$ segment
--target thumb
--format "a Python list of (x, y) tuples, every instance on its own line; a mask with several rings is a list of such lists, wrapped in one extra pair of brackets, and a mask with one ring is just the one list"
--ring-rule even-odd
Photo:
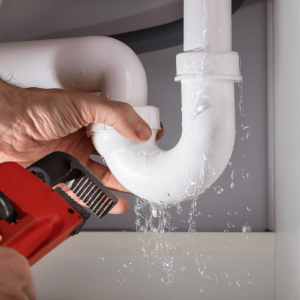
[(76, 104), (79, 105), (78, 112), (82, 118), (84, 122), (88, 124), (93, 123), (100, 123), (105, 124), (112, 127), (119, 133), (123, 136), (137, 142), (143, 142), (149, 140), (152, 134), (151, 130), (147, 123), (136, 113), (132, 106), (126, 103), (117, 101), (104, 99), (91, 94), (81, 93), (85, 95), (78, 102), (78, 97), (75, 101)]

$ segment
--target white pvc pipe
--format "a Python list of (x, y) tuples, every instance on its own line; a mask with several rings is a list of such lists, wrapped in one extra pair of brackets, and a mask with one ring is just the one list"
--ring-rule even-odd
[[(235, 138), (234, 87), (234, 82), (240, 80), (238, 53), (231, 52), (231, 19), (228, 13), (231, 9), (231, 0), (185, 0), (185, 16), (189, 21), (184, 33), (188, 39), (186, 43), (188, 51), (177, 55), (177, 80), (182, 82), (182, 136), (177, 146), (167, 152), (156, 147), (155, 138), (159, 125), (159, 109), (146, 105), (147, 88), (145, 72), (138, 58), (127, 46), (113, 39), (102, 37), (79, 38), (60, 40), (14, 43), (0, 45), (0, 73), (4, 76), (12, 75), (14, 81), (27, 86), (35, 86), (49, 88), (62, 88), (92, 92), (101, 91), (103, 96), (107, 98), (126, 102), (133, 105), (138, 114), (147, 122), (153, 131), (152, 138), (144, 143), (137, 143), (120, 136), (113, 128), (100, 124), (93, 124), (88, 131), (98, 152), (103, 156), (115, 177), (129, 190), (138, 196), (154, 202), (173, 203), (194, 198), (205, 191), (223, 172), (231, 156)], [(206, 19), (202, 13), (196, 14), (200, 7), (208, 7)], [(223, 32), (215, 32), (222, 27)], [(208, 25), (201, 28), (201, 24)]]
[(182, 102), (183, 128), (182, 137), (176, 147), (168, 151), (164, 151), (158, 148), (155, 143), (155, 136), (157, 131), (153, 130), (152, 138), (147, 143), (137, 143), (124, 138), (114, 131), (105, 131), (92, 134), (93, 141), (96, 148), (104, 157), (107, 164), (116, 178), (128, 189), (138, 196), (154, 202), (173, 203), (194, 198), (207, 189), (221, 174), (225, 168), (230, 158), (234, 143), (235, 137), (234, 82), (225, 80), (207, 80), (196, 77), (192, 79), (182, 79)]
[(184, 51), (189, 51), (197, 49), (203, 51), (230, 51), (232, 42), (231, 33), (231, 0), (184, 0)]
[[(237, 53), (231, 52), (231, 0), (185, 0), (185, 48), (188, 52), (177, 55), (177, 81), (181, 81), (182, 87), (182, 136), (177, 146), (168, 151), (163, 151), (156, 146), (155, 139), (157, 128), (150, 126), (153, 130), (152, 138), (147, 142), (142, 144), (127, 140), (114, 131), (94, 128), (91, 133), (95, 148), (102, 154), (115, 177), (129, 190), (138, 196), (154, 202), (173, 203), (194, 198), (208, 189), (222, 173), (230, 158), (233, 148), (235, 137), (234, 82), (240, 81), (239, 64), (239, 58)], [(204, 6), (208, 10), (203, 10)]]
[(66, 39), (23, 42), (7, 43), (0, 44), (0, 75), (9, 79), (12, 78), (13, 82), (27, 87), (58, 88), (90, 92), (102, 92), (102, 97), (114, 100), (122, 101), (137, 106), (147, 104), (147, 81), (144, 69), (140, 61), (133, 51), (126, 45), (114, 39), (106, 37), (82, 37)]

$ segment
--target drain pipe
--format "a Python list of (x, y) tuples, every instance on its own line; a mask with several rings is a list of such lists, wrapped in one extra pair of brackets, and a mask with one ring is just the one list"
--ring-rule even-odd
[(133, 51), (126, 45), (112, 38), (106, 37), (82, 37), (76, 38), (8, 43), (0, 43), (0, 75), (13, 83), (24, 87), (57, 88), (79, 91), (83, 91), (92, 93), (101, 91), (103, 98), (113, 99), (125, 102), (135, 106), (143, 105), (147, 105), (147, 81), (144, 69), (140, 61)]
[(114, 175), (127, 189), (138, 196), (153, 202), (162, 203), (172, 203), (195, 198), (212, 185), (223, 172), (231, 156), (235, 138), (235, 122), (234, 83), (241, 80), (239, 69), (239, 57), (237, 53), (231, 51), (231, 0), (184, 0), (184, 53), (177, 55), (177, 76), (174, 80), (182, 82), (182, 135), (180, 141), (173, 149), (166, 151), (159, 149), (155, 143), (155, 138), (158, 128), (159, 111), (152, 107), (144, 106), (138, 108), (142, 117), (147, 121), (153, 132), (152, 138), (144, 143), (137, 143), (124, 138), (111, 128), (106, 128), (103, 124), (92, 125), (90, 132), (96, 149), (104, 156), (107, 164)]
[(90, 92), (101, 91), (102, 97), (126, 102), (132, 105), (137, 112), (149, 125), (153, 133), (151, 139), (144, 143), (137, 143), (122, 137), (112, 128), (103, 124), (91, 124), (87, 130), (97, 150), (105, 159), (114, 176), (129, 190), (138, 196), (153, 202), (172, 203), (195, 198), (209, 188), (222, 173), (230, 159), (235, 138), (234, 83), (240, 80), (238, 53), (231, 52), (231, 0), (184, 0), (184, 53), (177, 55), (177, 76), (174, 80), (182, 82), (182, 135), (180, 141), (173, 149), (166, 151), (159, 149), (155, 142), (155, 136), (160, 127), (159, 108), (147, 106), (147, 86), (145, 73), (142, 65), (132, 50), (117, 40), (106, 37), (91, 37), (67, 39), (0, 44), (0, 75), (11, 78), (13, 82), (29, 87), (60, 88)]

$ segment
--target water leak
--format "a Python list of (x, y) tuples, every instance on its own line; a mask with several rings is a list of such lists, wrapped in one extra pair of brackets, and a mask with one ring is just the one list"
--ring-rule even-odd
[(248, 233), (251, 232), (251, 227), (246, 223), (242, 228), (242, 232), (244, 233)]
[(161, 278), (161, 283), (167, 285), (174, 282), (174, 275), (175, 271), (174, 266), (174, 262), (175, 258), (168, 254), (170, 250), (176, 247), (169, 238), (168, 232), (174, 231), (176, 228), (170, 224), (171, 215), (168, 209), (171, 205), (152, 203), (136, 197), (136, 201), (134, 208), (136, 215), (136, 219), (135, 223), (137, 232), (148, 233), (152, 233), (151, 238), (149, 239), (143, 238), (143, 234), (139, 238), (142, 244), (142, 249), (147, 260), (150, 265), (154, 265), (164, 270), (166, 275)]
[[(175, 268), (175, 256), (171, 255), (170, 252), (178, 246), (174, 241), (170, 239), (170, 233), (178, 228), (171, 224), (171, 216), (170, 209), (172, 205), (163, 203), (153, 203), (137, 197), (134, 209), (136, 216), (135, 224), (136, 228), (136, 232), (142, 233), (139, 238), (143, 252), (148, 264), (163, 269), (165, 275), (159, 278), (160, 283), (167, 285), (175, 282), (175, 269), (182, 272), (186, 270), (185, 265), (179, 268)], [(190, 153), (190, 159), (194, 159), (201, 156), (201, 159), (195, 161), (199, 162), (194, 167), (196, 171), (200, 171), (199, 179), (195, 179), (191, 176), (192, 172), (183, 166), (182, 170), (186, 175), (187, 188), (181, 199), (191, 199), (191, 206), (188, 215), (188, 233), (192, 234), (197, 232), (195, 217), (200, 216), (201, 212), (197, 210), (197, 197), (209, 187), (203, 185), (203, 174), (207, 174), (212, 177), (216, 175), (216, 169), (213, 163), (207, 163), (209, 154), (214, 158), (219, 155), (216, 150), (218, 141), (214, 140), (213, 134), (209, 134), (207, 138), (210, 142), (210, 153)], [(195, 125), (204, 116), (208, 116), (204, 125), (210, 129), (214, 126), (211, 115), (213, 111), (209, 104), (213, 101), (207, 93), (208, 88), (199, 89), (196, 93), (192, 82), (186, 88), (190, 94), (190, 103), (183, 109), (183, 113), (186, 113), (188, 121), (188, 129), (192, 134), (195, 130)], [(147, 166), (147, 161), (159, 160), (162, 156), (163, 152), (159, 150), (154, 150), (151, 152), (140, 152), (133, 158), (137, 161), (140, 161), (142, 169), (146, 171), (152, 166)], [(241, 126), (243, 134), (242, 140), (245, 142), (250, 138), (250, 129), (247, 123), (243, 100), (242, 83), (240, 83), (241, 96), (238, 103), (239, 111), (242, 118), (242, 124)], [(205, 262), (197, 252), (197, 244), (194, 240), (195, 248), (190, 250), (186, 255), (194, 254), (196, 257), (196, 263), (200, 275), (210, 280), (214, 279), (217, 283), (217, 276), (213, 277), (206, 274), (207, 266)], [(250, 176), (245, 168), (241, 171), (233, 168), (233, 163), (229, 162), (231, 173), (230, 189), (234, 189), (237, 177), (249, 178)], [(232, 222), (227, 222), (227, 227), (224, 232), (237, 228), (241, 228), (235, 220), (236, 225)], [(230, 280), (228, 284), (235, 283), (240, 289), (241, 285), (240, 280), (236, 280), (226, 273), (226, 277)], [(168, 188), (160, 193), (165, 197), (173, 196), (173, 191)], [(221, 186), (212, 187), (219, 196), (225, 191)], [(246, 233), (251, 232), (251, 228), (247, 223), (242, 228), (242, 232)], [(180, 201), (175, 206), (178, 214), (182, 215), (182, 207)], [(203, 217), (210, 219), (209, 221), (213, 221), (212, 215), (203, 212)], [(238, 216), (238, 211), (227, 212), (232, 217)], [(206, 33), (204, 29), (203, 34), (203, 40)], [(199, 289), (203, 293), (203, 286)], [(143, 234), (151, 234), (150, 237)], [(123, 268), (127, 268), (126, 263)], [(191, 133), (190, 138), (194, 137)], [(187, 220), (181, 220), (183, 223)], [(208, 261), (211, 262), (210, 256)]]
[(221, 186), (217, 186), (213, 188), (215, 190), (217, 194), (221, 194), (224, 190)]

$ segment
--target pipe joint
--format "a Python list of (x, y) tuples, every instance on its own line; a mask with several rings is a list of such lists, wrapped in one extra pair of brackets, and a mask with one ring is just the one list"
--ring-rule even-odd
[(197, 76), (206, 79), (232, 80), (238, 83), (241, 79), (239, 64), (239, 57), (238, 53), (234, 52), (212, 52), (192, 51), (190, 52), (185, 52), (177, 55), (176, 58), (177, 76), (174, 81), (181, 81), (182, 78), (193, 77)]

